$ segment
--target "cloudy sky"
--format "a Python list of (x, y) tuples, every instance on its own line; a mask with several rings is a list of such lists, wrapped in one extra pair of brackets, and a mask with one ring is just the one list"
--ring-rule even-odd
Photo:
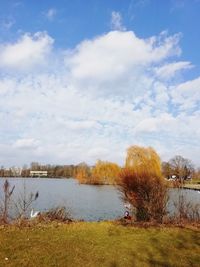
[(0, 0), (0, 165), (8, 166), (28, 164), (33, 161), (54, 164), (66, 164), (84, 162), (92, 164), (98, 159), (113, 161), (123, 165), (127, 146), (135, 144), (154, 147), (164, 161), (178, 154), (190, 159), (198, 166), (200, 162), (199, 152), (200, 134), (200, 51), (200, 0), (110, 0), (106, 1), (98, 0), (62, 0), (58, 1), (48, 0), (42, 1), (26, 0), (22, 1)]

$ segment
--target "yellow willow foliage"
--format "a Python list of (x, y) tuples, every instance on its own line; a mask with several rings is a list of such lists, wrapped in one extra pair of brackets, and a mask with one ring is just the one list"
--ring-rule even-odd
[(86, 166), (79, 166), (77, 169), (76, 174), (75, 172), (75, 177), (79, 182), (80, 183), (87, 183), (90, 176), (90, 172), (88, 167)]
[(119, 176), (121, 169), (117, 164), (105, 161), (100, 161), (99, 159), (96, 164), (92, 171), (91, 177), (92, 175), (92, 180), (100, 184), (117, 184), (119, 180)]
[(145, 173), (149, 173), (150, 175), (158, 177), (162, 177), (161, 170), (161, 163), (160, 158), (154, 149), (150, 147), (148, 147), (132, 146), (128, 148), (126, 160), (125, 167), (130, 169), (139, 174)]

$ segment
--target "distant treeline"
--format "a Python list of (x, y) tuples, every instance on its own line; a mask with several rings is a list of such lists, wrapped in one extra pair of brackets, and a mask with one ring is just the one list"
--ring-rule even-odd
[(121, 169), (116, 163), (105, 162), (98, 160), (95, 166), (90, 166), (83, 162), (79, 164), (75, 165), (43, 165), (39, 163), (35, 162), (31, 163), (29, 167), (25, 166), (22, 168), (15, 167), (7, 168), (1, 167), (0, 172), (0, 177), (30, 177), (30, 171), (47, 171), (48, 175), (47, 178), (68, 178), (73, 177), (78, 179), (80, 183), (101, 184), (117, 184), (117, 177), (119, 177), (119, 173)]
[[(37, 162), (32, 162), (29, 167), (25, 165), (23, 168), (14, 167), (8, 168), (0, 167), (0, 177), (30, 177), (30, 171), (48, 171), (48, 178), (68, 178), (73, 177), (77, 179), (79, 183), (94, 184), (120, 184), (120, 174), (121, 172), (127, 164), (132, 164), (132, 161), (136, 161), (135, 151), (129, 149), (127, 155), (125, 166), (121, 167), (115, 163), (111, 162), (98, 160), (94, 166), (90, 166), (84, 162), (76, 165), (43, 165)], [(191, 161), (181, 156), (176, 156), (167, 162), (162, 162), (161, 169), (163, 177), (169, 179), (175, 176), (179, 180), (196, 179), (200, 179), (200, 169), (198, 168), (195, 169)]]
[[(84, 163), (78, 165), (74, 173), (74, 177), (78, 179), (80, 183), (95, 184), (120, 184), (121, 180), (121, 175), (124, 169), (131, 166), (132, 164), (136, 164), (140, 155), (139, 153), (143, 148), (135, 146), (128, 148), (127, 155), (125, 164), (122, 168), (115, 163), (103, 161), (98, 160), (94, 167), (91, 167)], [(193, 164), (190, 160), (186, 159), (181, 156), (176, 156), (167, 162), (160, 162), (160, 170), (164, 178), (168, 179), (172, 178), (178, 181), (182, 182), (189, 179), (200, 179), (200, 168), (195, 168)], [(147, 169), (155, 167), (154, 164), (154, 160), (145, 168)], [(148, 162), (148, 155), (147, 155), (145, 161)]]
[(75, 165), (43, 165), (39, 163), (35, 162), (34, 162), (29, 165), (31, 166), (25, 166), (21, 168), (15, 167), (7, 168), (1, 167), (0, 172), (0, 177), (29, 177), (30, 175), (30, 171), (46, 171), (48, 172), (48, 176), (49, 178), (62, 177), (69, 178), (74, 176), (78, 167), (78, 164), (77, 166)]

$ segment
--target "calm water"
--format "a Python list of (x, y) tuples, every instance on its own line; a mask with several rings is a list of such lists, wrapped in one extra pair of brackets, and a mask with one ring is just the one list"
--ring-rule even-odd
[[(10, 185), (15, 185), (15, 189), (12, 198), (17, 201), (19, 194), (23, 192), (24, 183), (25, 183), (27, 195), (31, 192), (35, 193), (35, 192), (39, 191), (39, 197), (32, 205), (34, 209), (41, 211), (46, 211), (52, 208), (63, 206), (70, 210), (70, 211), (74, 219), (81, 219), (89, 221), (93, 221), (115, 219), (123, 216), (125, 209), (119, 193), (116, 187), (107, 185), (100, 186), (88, 185), (81, 185), (74, 179), (59, 179), (25, 178), (9, 178)], [(170, 194), (169, 209), (173, 211), (173, 203), (178, 198), (178, 194), (184, 194), (187, 200), (189, 200), (194, 203), (200, 203), (200, 194), (196, 191), (171, 189)], [(2, 190), (2, 186), (5, 180), (6, 179), (0, 178), (0, 191)]]

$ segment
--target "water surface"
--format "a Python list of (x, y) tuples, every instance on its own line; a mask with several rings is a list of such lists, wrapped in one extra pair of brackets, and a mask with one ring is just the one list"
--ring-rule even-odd
[[(8, 178), (10, 185), (15, 185), (15, 189), (12, 198), (16, 203), (20, 193), (23, 195), (23, 188), (26, 187), (26, 193), (27, 197), (32, 191), (34, 193), (39, 192), (39, 197), (32, 205), (35, 210), (44, 211), (54, 208), (63, 206), (70, 210), (70, 211), (74, 219), (81, 219), (89, 221), (108, 220), (117, 219), (115, 218), (123, 217), (125, 209), (120, 193), (115, 186), (109, 185), (102, 185), (100, 186), (79, 184), (76, 179), (59, 179), (37, 178)], [(169, 193), (170, 197), (169, 203), (168, 205), (169, 211), (173, 212), (174, 208), (173, 202), (177, 201), (179, 195), (183, 193), (187, 200), (193, 203), (200, 203), (200, 195), (197, 191), (181, 189), (183, 190), (174, 189), (170, 189)], [(1, 177), (0, 182), (0, 193), (5, 179)], [(13, 208), (13, 213), (14, 212), (14, 205)]]

